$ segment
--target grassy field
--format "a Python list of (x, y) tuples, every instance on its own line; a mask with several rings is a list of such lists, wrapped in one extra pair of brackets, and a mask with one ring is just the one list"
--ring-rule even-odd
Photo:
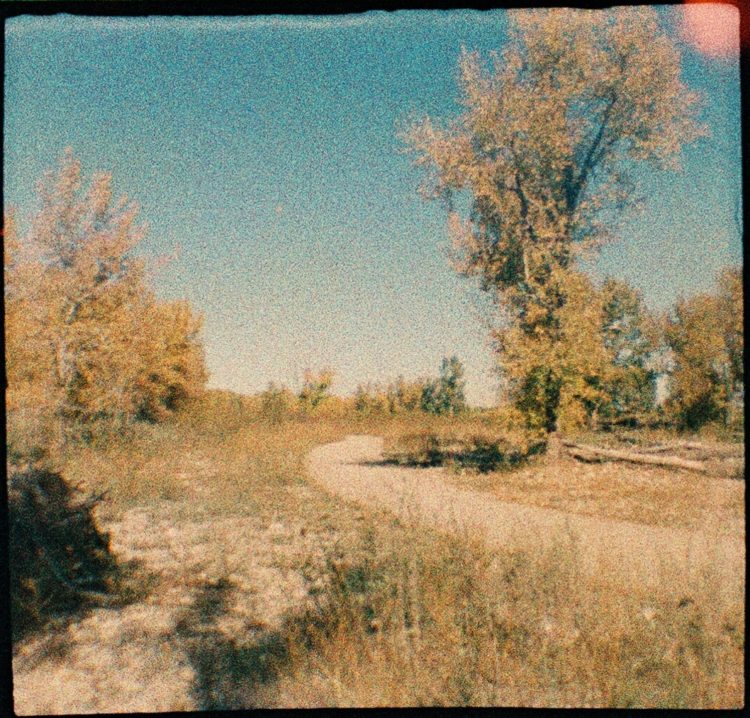
[[(579, 578), (577, 547), (564, 539), (544, 553), (491, 551), (468, 536), (448, 537), (330, 497), (305, 478), (305, 456), (313, 446), (354, 433), (384, 434), (393, 445), (415, 429), (415, 419), (298, 419), (277, 423), (248, 420), (227, 414), (141, 428), (129, 441), (68, 451), (57, 460), (66, 474), (90, 489), (108, 489), (110, 498), (99, 509), (100, 521), (114, 531), (133, 512), (158, 506), (173, 527), (215, 526), (215, 535), (205, 546), (221, 555), (212, 573), (190, 576), (135, 567), (129, 580), (135, 590), (129, 601), (168, 613), (165, 597), (182, 581), (186, 596), (159, 645), (175, 645), (188, 661), (186, 677), (160, 709), (209, 709), (250, 707), (381, 706), (436, 705), (738, 707), (743, 702), (744, 600), (741, 594), (716, 601), (709, 577), (675, 599), (671, 591), (645, 593), (637, 585), (619, 593)], [(504, 499), (671, 526), (694, 525), (707, 510), (729, 531), (740, 531), (745, 483), (731, 481), (732, 490), (707, 492), (701, 480), (659, 470), (637, 471), (611, 466), (569, 465), (555, 478), (533, 463), (499, 473), (450, 472), (453, 481)], [(54, 704), (49, 671), (76, 671), (77, 652), (42, 666), (23, 683), (31, 707)], [(456, 426), (455, 420), (421, 418), (417, 424), (424, 431)], [(487, 429), (486, 422), (470, 419), (463, 430)], [(56, 629), (59, 643), (70, 639), (70, 626)], [(107, 642), (101, 637), (88, 651), (95, 657)], [(119, 547), (124, 556), (130, 540), (122, 533)]]

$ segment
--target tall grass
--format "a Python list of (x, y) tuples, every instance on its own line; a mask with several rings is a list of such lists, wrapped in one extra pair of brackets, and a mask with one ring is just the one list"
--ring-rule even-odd
[[(305, 478), (305, 456), (312, 447), (354, 433), (377, 433), (392, 440), (411, 432), (453, 432), (457, 420), (426, 416), (330, 418), (294, 416), (279, 422), (225, 396), (168, 424), (144, 427), (124, 441), (112, 440), (106, 446), (70, 448), (61, 459), (67, 473), (87, 485), (110, 489), (110, 511), (116, 513), (138, 503), (188, 497), (189, 482), (204, 481), (212, 486), (201, 509), (210, 513), (242, 512), (263, 518), (329, 526), (343, 537), (334, 547), (298, 566), (308, 580), (311, 596), (307, 606), (289, 614), (281, 627), (260, 636), (222, 637), (208, 626), (190, 659), (210, 689), (205, 707), (281, 707), (445, 705), (738, 707), (743, 701), (744, 596), (712, 592), (708, 581), (676, 593), (667, 576), (661, 589), (647, 593), (636, 585), (623, 592), (581, 578), (579, 548), (563, 536), (553, 547), (535, 552), (492, 551), (467, 536), (448, 537), (429, 530), (405, 525), (381, 513), (365, 514), (316, 490)], [(496, 431), (486, 420), (472, 417), (463, 420), (476, 435)], [(175, 510), (191, 510), (194, 501), (175, 502)]]
[(721, 603), (701, 585), (675, 597), (670, 589), (646, 595), (637, 588), (621, 593), (594, 582), (581, 584), (575, 549), (564, 538), (542, 553), (506, 552), (494, 554), (466, 537), (448, 538), (394, 523), (370, 523), (357, 551), (328, 556), (325, 566), (326, 587), (316, 599), (315, 609), (287, 623), (286, 647), (273, 683), (258, 687), (249, 675), (250, 704), (293, 707), (330, 706), (433, 706), (458, 705), (652, 707), (738, 707), (743, 699), (744, 612), (741, 594)]

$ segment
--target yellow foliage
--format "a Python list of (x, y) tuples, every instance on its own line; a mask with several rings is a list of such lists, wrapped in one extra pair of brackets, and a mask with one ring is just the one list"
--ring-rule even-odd
[(170, 412), (177, 410), (201, 391), (207, 378), (199, 336), (202, 324), (202, 317), (194, 315), (186, 300), (150, 305), (143, 319), (143, 351), (142, 355), (143, 365), (137, 376), (135, 391), (141, 413), (155, 419), (165, 418)]
[(564, 392), (562, 396), (558, 410), (558, 426), (559, 430), (565, 433), (571, 433), (585, 426), (588, 419), (588, 414), (581, 400), (575, 396), (568, 392)]
[(7, 213), (5, 245), (6, 353), (9, 386), (6, 400), (9, 411), (34, 411), (57, 424), (63, 433), (74, 424), (81, 426), (104, 420), (124, 424), (138, 417), (159, 419), (203, 387), (206, 378), (199, 338), (200, 320), (193, 316), (186, 302), (158, 303), (146, 280), (144, 261), (132, 253), (145, 234), (145, 227), (136, 224), (138, 205), (123, 198), (114, 203), (110, 174), (95, 174), (86, 190), (83, 186), (80, 163), (68, 148), (55, 171), (48, 171), (39, 186), (41, 206), (24, 237), (18, 237), (13, 212)]
[(329, 391), (334, 379), (334, 372), (331, 368), (326, 368), (316, 373), (308, 369), (305, 371), (303, 385), (298, 396), (302, 411), (308, 413), (316, 411), (321, 404), (330, 399)]
[[(576, 267), (576, 259), (615, 236), (615, 222), (625, 209), (636, 209), (634, 161), (644, 161), (660, 167), (676, 166), (682, 146), (706, 133), (696, 121), (697, 97), (681, 80), (679, 52), (673, 40), (660, 29), (656, 12), (648, 7), (589, 12), (565, 8), (510, 12), (509, 42), (485, 64), (477, 53), (464, 52), (459, 63), (461, 115), (443, 129), (430, 117), (413, 123), (401, 134), (426, 174), (423, 190), (427, 197), (444, 199), (448, 208), (453, 264), (462, 274), (477, 277), (504, 313), (505, 326), (495, 337), (504, 374), (520, 398), (530, 424), (552, 430), (563, 390), (590, 408), (605, 400), (602, 391), (612, 359), (602, 345), (602, 302)], [(469, 203), (454, 202), (455, 195), (465, 196)], [(468, 207), (464, 215), (456, 206)]]
[(677, 302), (673, 316), (667, 319), (665, 331), (666, 339), (673, 353), (674, 367), (671, 378), (671, 389), (667, 409), (683, 425), (694, 428), (711, 421), (728, 419), (732, 395), (742, 383), (742, 363), (743, 345), (741, 324), (737, 323), (736, 314), (742, 316), (741, 299), (742, 294), (738, 271), (733, 279), (730, 269), (720, 277), (720, 292), (699, 294)]

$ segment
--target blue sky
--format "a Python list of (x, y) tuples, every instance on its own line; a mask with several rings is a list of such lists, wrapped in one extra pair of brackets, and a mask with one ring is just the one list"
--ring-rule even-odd
[[(126, 18), (19, 17), (6, 25), (5, 132), (5, 203), (18, 205), (21, 218), (35, 209), (34, 183), (71, 145), (87, 171), (111, 170), (117, 191), (138, 200), (151, 229), (142, 251), (153, 254), (181, 253), (156, 277), (157, 292), (164, 298), (186, 297), (206, 316), (204, 334), (211, 386), (252, 393), (275, 381), (297, 386), (305, 367), (331, 366), (337, 371), (336, 392), (348, 393), (358, 382), (437, 373), (442, 355), (457, 354), (466, 364), (469, 400), (485, 404), (494, 400), (493, 358), (477, 311), (477, 292), (447, 266), (445, 215), (440, 205), (424, 202), (417, 193), (420, 175), (400, 149), (395, 127), (410, 114), (456, 115), (456, 61), (462, 45), (485, 52), (503, 45), (505, 13), (432, 11), (321, 18)], [(605, 248), (591, 271), (623, 277), (641, 289), (651, 307), (665, 308), (679, 295), (707, 289), (719, 267), (743, 258), (733, 214), (741, 192), (738, 60), (706, 58), (681, 42), (686, 82), (705, 95), (703, 118), (713, 134), (685, 151), (683, 174), (643, 176), (648, 202), (644, 214), (624, 227), (621, 242)], [(662, 11), (665, 28), (675, 35), (678, 9)]]

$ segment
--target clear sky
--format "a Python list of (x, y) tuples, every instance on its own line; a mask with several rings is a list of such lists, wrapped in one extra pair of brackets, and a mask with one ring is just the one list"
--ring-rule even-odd
[[(157, 292), (164, 298), (185, 297), (205, 315), (204, 336), (211, 386), (245, 392), (262, 390), (270, 380), (297, 387), (305, 368), (334, 367), (336, 393), (350, 393), (358, 382), (437, 373), (441, 357), (455, 353), (465, 362), (470, 402), (486, 405), (495, 399), (494, 361), (477, 310), (477, 291), (450, 270), (444, 256), (447, 240), (444, 209), (417, 196), (420, 175), (400, 149), (395, 127), (410, 114), (456, 115), (456, 65), (461, 46), (486, 52), (503, 45), (506, 25), (504, 12), (427, 12), (370, 13), (339, 18), (78, 18), (67, 16), (13, 18), (6, 25), (5, 125), (5, 203), (17, 205), (21, 218), (35, 209), (34, 184), (70, 145), (86, 171), (111, 170), (117, 191), (138, 200), (151, 229), (142, 251), (160, 255), (181, 252), (156, 278)], [(685, 151), (683, 173), (644, 176), (648, 203), (642, 216), (625, 226), (620, 243), (605, 248), (592, 271), (622, 277), (641, 289), (651, 307), (663, 309), (679, 295), (707, 289), (720, 266), (742, 260), (741, 240), (734, 219), (741, 196), (739, 69), (737, 55), (697, 50), (681, 29), (682, 9), (660, 10), (665, 29), (679, 39), (686, 82), (704, 94), (703, 118), (713, 134)], [(738, 32), (738, 15), (732, 10), (719, 18), (732, 26), (730, 41)]]

